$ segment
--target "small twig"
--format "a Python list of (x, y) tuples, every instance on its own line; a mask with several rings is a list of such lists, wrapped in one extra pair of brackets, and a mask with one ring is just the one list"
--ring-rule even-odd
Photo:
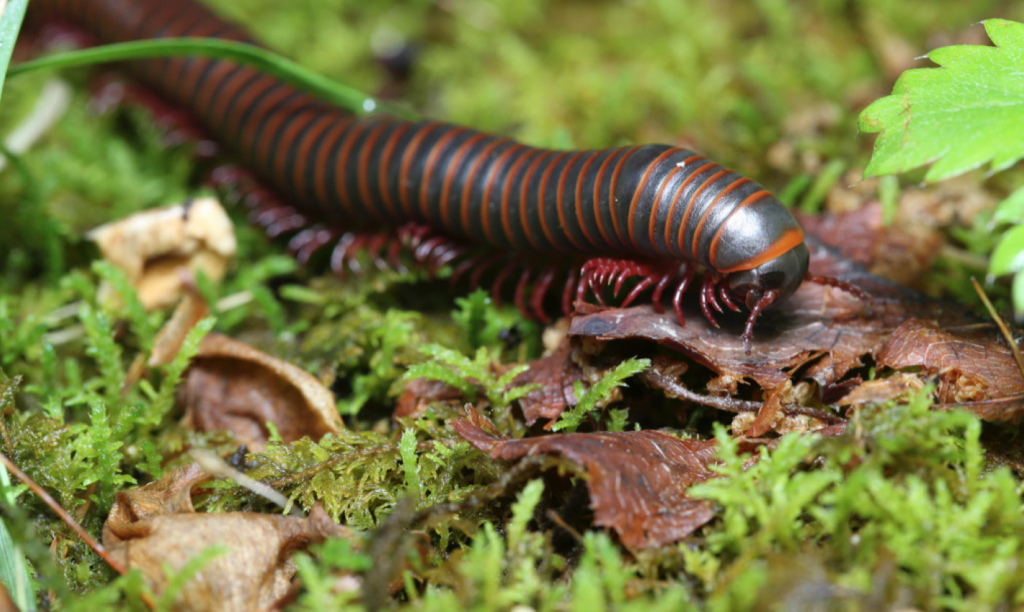
[[(756, 412), (760, 411), (763, 403), (749, 400), (744, 400), (700, 394), (692, 391), (671, 377), (652, 369), (641, 374), (641, 379), (653, 387), (663, 390), (668, 396), (683, 399), (722, 410), (735, 413)], [(783, 413), (807, 416), (817, 419), (827, 424), (839, 424), (847, 421), (837, 414), (816, 408), (791, 404), (782, 404), (781, 409)]]
[(99, 556), (116, 572), (122, 575), (126, 574), (126, 569), (106, 551), (105, 547), (84, 530), (74, 518), (66, 511), (60, 505), (56, 500), (31, 478), (17, 467), (6, 455), (0, 453), (0, 461), (12, 474), (26, 485)]
[(580, 532), (567, 523), (564, 518), (555, 511), (549, 508), (546, 513), (547, 517), (558, 526), (568, 533), (580, 544), (584, 544), (584, 538)]
[(1008, 344), (1021, 373), (1024, 377), (1024, 358), (1008, 327), (997, 312), (981, 286), (974, 277), (971, 277), (971, 281), (977, 293)]
[(289, 513), (296, 516), (303, 516), (302, 510), (290, 503), (288, 498), (269, 486), (248, 476), (240, 471), (232, 467), (212, 452), (201, 449), (192, 449), (189, 454), (207, 474), (228, 479), (284, 509), (290, 509)]

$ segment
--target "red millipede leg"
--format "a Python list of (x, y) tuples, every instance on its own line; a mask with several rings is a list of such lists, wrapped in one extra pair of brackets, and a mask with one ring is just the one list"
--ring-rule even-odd
[(728, 308), (735, 312), (740, 312), (741, 309), (735, 304), (728, 290), (728, 286), (727, 279), (723, 277), (718, 285), (718, 295)]
[(655, 277), (645, 277), (634, 287), (626, 297), (621, 304), (622, 309), (628, 307), (642, 292), (655, 283)]
[(265, 232), (268, 238), (273, 239), (282, 236), (287, 233), (307, 227), (310, 223), (309, 219), (300, 213), (295, 212), (277, 220), (266, 228)]
[(833, 277), (815, 276), (809, 274), (805, 276), (805, 280), (817, 284), (837, 288), (850, 294), (862, 301), (869, 302), (871, 298), (870, 294), (851, 284)]
[(574, 292), (578, 294), (578, 286), (582, 286), (582, 282), (580, 278), (579, 266), (572, 265), (563, 288), (561, 304), (563, 313), (567, 317), (573, 314), (572, 296)]
[(530, 299), (530, 310), (534, 317), (542, 323), (546, 324), (550, 323), (550, 319), (543, 309), (543, 302), (546, 294), (556, 275), (557, 270), (553, 267), (547, 267), (537, 280), (532, 289)]
[(682, 311), (682, 297), (689, 286), (696, 272), (688, 269), (684, 272), (684, 276), (677, 287), (673, 297), (673, 309), (678, 321), (681, 326), (685, 326), (685, 318)]
[(716, 328), (720, 327), (711, 310), (713, 308), (720, 312), (724, 312), (721, 306), (717, 301), (714, 294), (715, 281), (710, 273), (705, 272), (700, 291), (700, 303), (702, 312), (708, 321)]
[(753, 332), (754, 326), (761, 312), (778, 298), (779, 292), (775, 290), (769, 290), (755, 303), (745, 324), (743, 336), (742, 336), (747, 356), (751, 353)]
[(345, 277), (345, 263), (350, 248), (355, 239), (355, 234), (351, 233), (346, 233), (338, 239), (330, 259), (330, 266), (336, 277), (341, 278)]
[(509, 262), (500, 270), (493, 283), (491, 289), (492, 299), (496, 307), (500, 309), (503, 304), (501, 297), (501, 287), (515, 268), (518, 262), (515, 258)]
[(526, 305), (526, 292), (529, 282), (530, 276), (532, 271), (530, 267), (525, 267), (516, 285), (514, 296), (514, 302), (517, 308), (524, 317), (530, 318), (530, 313)]

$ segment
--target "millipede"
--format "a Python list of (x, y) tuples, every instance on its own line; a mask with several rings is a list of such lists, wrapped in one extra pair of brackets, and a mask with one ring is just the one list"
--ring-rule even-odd
[[(130, 72), (170, 102), (184, 108), (248, 169), (225, 165), (211, 172), (212, 184), (233, 189), (249, 210), (249, 217), (272, 237), (289, 236), (288, 247), (303, 263), (320, 251), (331, 247), (330, 265), (337, 274), (358, 266), (357, 254), (367, 253), (376, 264), (400, 267), (403, 247), (432, 272), (451, 264), (453, 282), (465, 277), (475, 286), (489, 273), (495, 300), (513, 277), (515, 303), (523, 313), (546, 322), (545, 298), (564, 274), (561, 308), (568, 315), (588, 294), (604, 305), (603, 291), (610, 286), (617, 296), (629, 282), (630, 290), (619, 302), (625, 308), (645, 294), (659, 313), (667, 292), (679, 324), (685, 324), (681, 298), (702, 267), (699, 298), (702, 314), (717, 328), (716, 311), (749, 309), (743, 334), (748, 350), (757, 318), (764, 309), (790, 295), (806, 280), (837, 287), (863, 298), (863, 292), (837, 279), (812, 276), (802, 229), (787, 208), (761, 185), (685, 148), (653, 144), (583, 151), (541, 149), (458, 125), (432, 121), (413, 121), (386, 115), (356, 116), (250, 67), (228, 60), (192, 57), (132, 61)], [(168, 37), (214, 37), (256, 44), (246, 33), (190, 0), (33, 0), (33, 15), (70, 21), (105, 43)]]

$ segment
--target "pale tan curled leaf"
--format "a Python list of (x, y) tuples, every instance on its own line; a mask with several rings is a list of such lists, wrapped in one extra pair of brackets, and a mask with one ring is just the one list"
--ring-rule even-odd
[(184, 424), (201, 431), (226, 430), (233, 432), (238, 440), (253, 450), (263, 450), (270, 434), (265, 423), (272, 422), (286, 443), (308, 436), (316, 440), (329, 433), (337, 433), (344, 426), (336, 408), (334, 394), (313, 376), (303, 370), (260, 351), (246, 344), (219, 334), (210, 334), (204, 339), (179, 392), (179, 402), (186, 409)]
[(207, 477), (196, 464), (190, 464), (167, 474), (159, 480), (139, 488), (119, 493), (103, 528), (103, 544), (126, 568), (139, 570), (150, 588), (159, 596), (168, 585), (170, 579), (193, 559), (215, 546), (225, 548), (225, 553), (210, 557), (178, 593), (173, 610), (237, 612), (271, 608), (289, 594), (295, 569), (289, 554), (330, 537), (354, 538), (350, 530), (333, 522), (319, 505), (314, 506), (307, 518), (243, 512), (211, 514), (193, 512), (191, 491)]
[(202, 319), (207, 316), (209, 310), (206, 304), (200, 296), (189, 293), (177, 304), (171, 316), (157, 334), (148, 362), (148, 367), (156, 367), (170, 363), (178, 353), (190, 330)]
[[(129, 280), (134, 286), (143, 305), (150, 310), (170, 307), (180, 298), (184, 290), (183, 271), (201, 272), (214, 281), (222, 280), (236, 251), (237, 245), (233, 227), (230, 220), (220, 203), (214, 198), (201, 198), (179, 205), (145, 211), (99, 227), (89, 232), (87, 236), (97, 244), (104, 258), (125, 272)], [(105, 285), (101, 290), (101, 299), (112, 299), (112, 290)]]

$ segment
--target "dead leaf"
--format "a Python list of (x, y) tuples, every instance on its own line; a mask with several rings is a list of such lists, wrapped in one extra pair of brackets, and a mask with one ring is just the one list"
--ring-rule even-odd
[[(229, 263), (236, 253), (236, 242), (233, 225), (220, 203), (215, 198), (200, 198), (180, 205), (144, 211), (94, 229), (86, 235), (97, 244), (104, 258), (125, 272), (145, 307), (151, 310), (172, 306), (181, 296), (185, 287), (179, 270), (201, 271), (214, 282), (224, 277)], [(114, 298), (112, 288), (104, 284), (100, 291), (101, 300)]]
[(692, 296), (686, 304), (686, 325), (681, 327), (671, 312), (657, 314), (650, 305), (624, 309), (603, 309), (587, 304), (579, 304), (570, 331), (570, 336), (603, 340), (646, 339), (665, 345), (702, 364), (720, 376), (752, 379), (765, 389), (778, 388), (789, 380), (793, 371), (802, 368), (801, 373), (826, 388), (839, 381), (850, 369), (861, 366), (861, 356), (877, 354), (898, 326), (911, 319), (936, 320), (945, 328), (974, 324), (979, 321), (957, 305), (935, 300), (870, 274), (809, 237), (812, 274), (835, 277), (854, 284), (871, 294), (871, 300), (865, 303), (844, 292), (805, 282), (792, 297), (764, 315), (756, 327), (751, 354), (746, 354), (741, 335), (745, 313), (734, 316), (721, 316), (722, 329), (713, 328), (700, 313)]
[(177, 305), (171, 316), (158, 333), (155, 339), (154, 345), (147, 363), (148, 367), (156, 367), (170, 363), (178, 353), (187, 335), (198, 322), (208, 314), (209, 309), (202, 297), (188, 292)]
[(584, 380), (584, 374), (573, 358), (573, 347), (567, 338), (563, 338), (559, 346), (550, 354), (529, 364), (530, 369), (514, 379), (513, 385), (518, 386), (538, 383), (541, 387), (532, 391), (520, 400), (526, 424), (531, 426), (540, 419), (555, 421), (567, 408), (576, 404), (577, 400), (574, 393), (574, 382)]
[[(562, 434), (520, 439), (504, 439), (493, 436), (469, 420), (461, 419), (449, 423), (455, 431), (479, 450), (489, 453), (492, 458), (513, 461), (529, 456), (547, 455), (559, 457), (586, 470), (587, 482), (596, 525), (613, 529), (626, 546), (636, 549), (658, 547), (683, 539), (713, 518), (713, 507), (708, 501), (691, 499), (686, 493), (689, 486), (706, 480), (716, 475), (706, 466), (714, 460), (717, 448), (716, 441), (682, 440), (656, 430)], [(745, 441), (746, 449), (758, 445), (760, 441)]]
[(941, 326), (935, 321), (910, 320), (895, 330), (889, 340), (876, 356), (878, 365), (897, 369), (919, 367), (925, 374), (937, 377), (936, 399), (939, 403), (970, 410), (984, 420), (1018, 422), (1024, 414), (1024, 379), (1004, 339), (994, 325), (984, 323), (960, 326)]
[(265, 423), (272, 422), (286, 443), (308, 436), (316, 440), (328, 433), (337, 433), (343, 426), (332, 392), (304, 370), (263, 353), (250, 346), (219, 334), (209, 334), (204, 339), (179, 391), (178, 401), (185, 409), (184, 425), (201, 431), (224, 430), (232, 431), (238, 440), (257, 452), (264, 449), (269, 436)]
[(398, 400), (394, 413), (394, 418), (417, 417), (422, 415), (432, 402), (461, 403), (463, 396), (462, 391), (441, 381), (422, 378), (415, 378), (408, 382)]
[(247, 611), (269, 608), (289, 593), (295, 569), (289, 558), (291, 553), (330, 537), (353, 537), (349, 530), (334, 523), (320, 506), (314, 506), (307, 518), (242, 512), (212, 514), (194, 513), (190, 491), (206, 477), (196, 464), (191, 464), (167, 474), (157, 481), (136, 489), (119, 492), (103, 529), (103, 544), (124, 566), (141, 571), (149, 587), (159, 594), (167, 587), (169, 577), (182, 569), (193, 558), (214, 545), (226, 546), (229, 552), (211, 558), (179, 592), (175, 609), (194, 611)]
[(862, 382), (845, 396), (838, 400), (838, 406), (848, 406), (885, 403), (918, 392), (925, 387), (925, 382), (919, 375), (908, 373), (896, 373), (891, 376), (884, 378)]
[(943, 243), (943, 237), (934, 226), (900, 216), (890, 225), (883, 224), (882, 205), (875, 199), (852, 211), (835, 214), (810, 215), (795, 213), (805, 231), (838, 250), (841, 255), (868, 268), (871, 273), (906, 286), (915, 286), (930, 268)]

